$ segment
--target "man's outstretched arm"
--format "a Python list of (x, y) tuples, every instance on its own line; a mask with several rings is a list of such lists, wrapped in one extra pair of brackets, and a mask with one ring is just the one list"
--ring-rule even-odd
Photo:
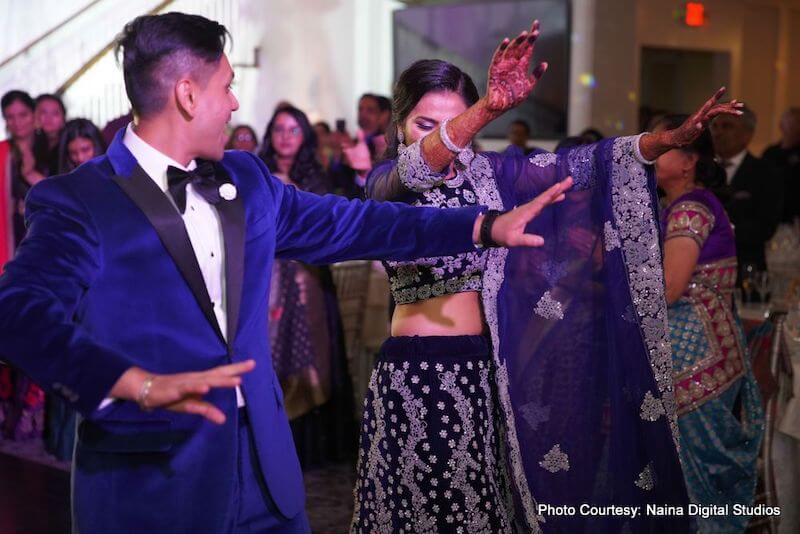
[[(331, 195), (322, 197), (299, 191), (270, 176), (265, 166), (258, 162), (276, 204), (276, 256), (311, 263), (330, 263), (352, 259), (374, 259), (409, 260), (421, 257), (451, 255), (474, 250), (476, 245), (482, 245), (480, 238), (485, 208), (481, 207), (446, 209), (411, 207), (400, 203), (348, 200)], [(570, 177), (549, 189), (530, 202), (500, 216), (495, 220), (491, 233), (492, 240), (500, 246), (542, 246), (542, 237), (525, 233), (525, 226), (547, 206), (564, 198), (564, 192), (573, 185)]]

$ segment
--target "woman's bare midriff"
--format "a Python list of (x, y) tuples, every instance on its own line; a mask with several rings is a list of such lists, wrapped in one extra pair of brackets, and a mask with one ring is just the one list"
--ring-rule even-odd
[(484, 331), (479, 293), (471, 291), (436, 297), (410, 304), (403, 304), (396, 307), (392, 320), (391, 329), (391, 336), (442, 336), (481, 335)]

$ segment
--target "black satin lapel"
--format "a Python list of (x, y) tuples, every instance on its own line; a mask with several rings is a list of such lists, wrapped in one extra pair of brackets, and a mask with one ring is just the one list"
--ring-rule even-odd
[[(227, 316), (227, 335), (229, 347), (233, 345), (237, 329), (242, 294), (244, 271), (245, 214), (244, 205), (239, 195), (233, 200), (221, 200), (216, 206), (220, 219), (224, 239)], [(221, 165), (215, 165), (217, 176), (221, 178), (225, 176), (225, 181), (229, 181)]]
[(142, 211), (156, 231), (163, 245), (175, 263), (197, 301), (204, 314), (221, 339), (224, 339), (213, 311), (213, 307), (194, 251), (183, 221), (180, 215), (173, 205), (152, 179), (137, 165), (130, 178), (114, 176), (114, 180), (130, 198)]

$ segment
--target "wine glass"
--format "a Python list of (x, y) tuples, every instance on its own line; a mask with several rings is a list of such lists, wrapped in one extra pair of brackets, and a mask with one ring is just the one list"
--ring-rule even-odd
[(759, 269), (755, 263), (744, 263), (741, 267), (741, 284), (743, 292), (742, 297), (743, 303), (749, 303), (754, 301), (755, 285), (755, 275)]
[(756, 272), (754, 277), (756, 284), (757, 290), (760, 300), (760, 302), (765, 304), (769, 302), (771, 293), (770, 288), (771, 290), (770, 284), (771, 280), (768, 271), (759, 271), (761, 272)]

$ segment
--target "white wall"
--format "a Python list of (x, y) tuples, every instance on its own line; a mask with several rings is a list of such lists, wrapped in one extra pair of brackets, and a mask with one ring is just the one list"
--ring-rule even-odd
[[(355, 128), (357, 97), (364, 92), (391, 93), (392, 80), (391, 12), (402, 4), (389, 0), (273, 0), (267, 3), (259, 0), (242, 0), (240, 8), (250, 21), (240, 28), (262, 50), (260, 69), (238, 68), (236, 91), (242, 108), (234, 116), (234, 122), (246, 122), (255, 126), (261, 136), (277, 102), (285, 99), (307, 112), (312, 120), (327, 120), (332, 124), (338, 118), (345, 118), (349, 128)], [(235, 42), (235, 53), (238, 57), (241, 52)]]
[[(233, 47), (229, 54), (237, 75), (235, 91), (242, 105), (232, 121), (253, 124), (261, 135), (277, 101), (288, 100), (308, 112), (312, 119), (346, 119), (349, 127), (355, 127), (357, 97), (365, 91), (390, 94), (392, 82), (391, 12), (403, 4), (393, 0), (174, 0), (166, 10), (201, 14), (222, 21), (233, 34)], [(126, 22), (160, 4), (159, 0), (138, 0), (134, 2), (107, 0), (93, 4), (88, 0), (0, 0), (3, 30), (0, 34), (0, 62), (81, 8), (89, 6), (82, 16), (59, 29), (49, 38), (0, 70), (0, 94), (15, 87), (26, 90), (34, 96), (43, 92), (52, 92), (113, 39)], [(88, 116), (102, 126), (108, 119), (127, 111), (121, 73), (112, 56), (108, 53), (67, 91), (65, 98), (71, 116)], [(250, 68), (254, 47), (260, 47), (260, 68)], [(0, 138), (4, 137), (4, 124), (0, 118)]]

